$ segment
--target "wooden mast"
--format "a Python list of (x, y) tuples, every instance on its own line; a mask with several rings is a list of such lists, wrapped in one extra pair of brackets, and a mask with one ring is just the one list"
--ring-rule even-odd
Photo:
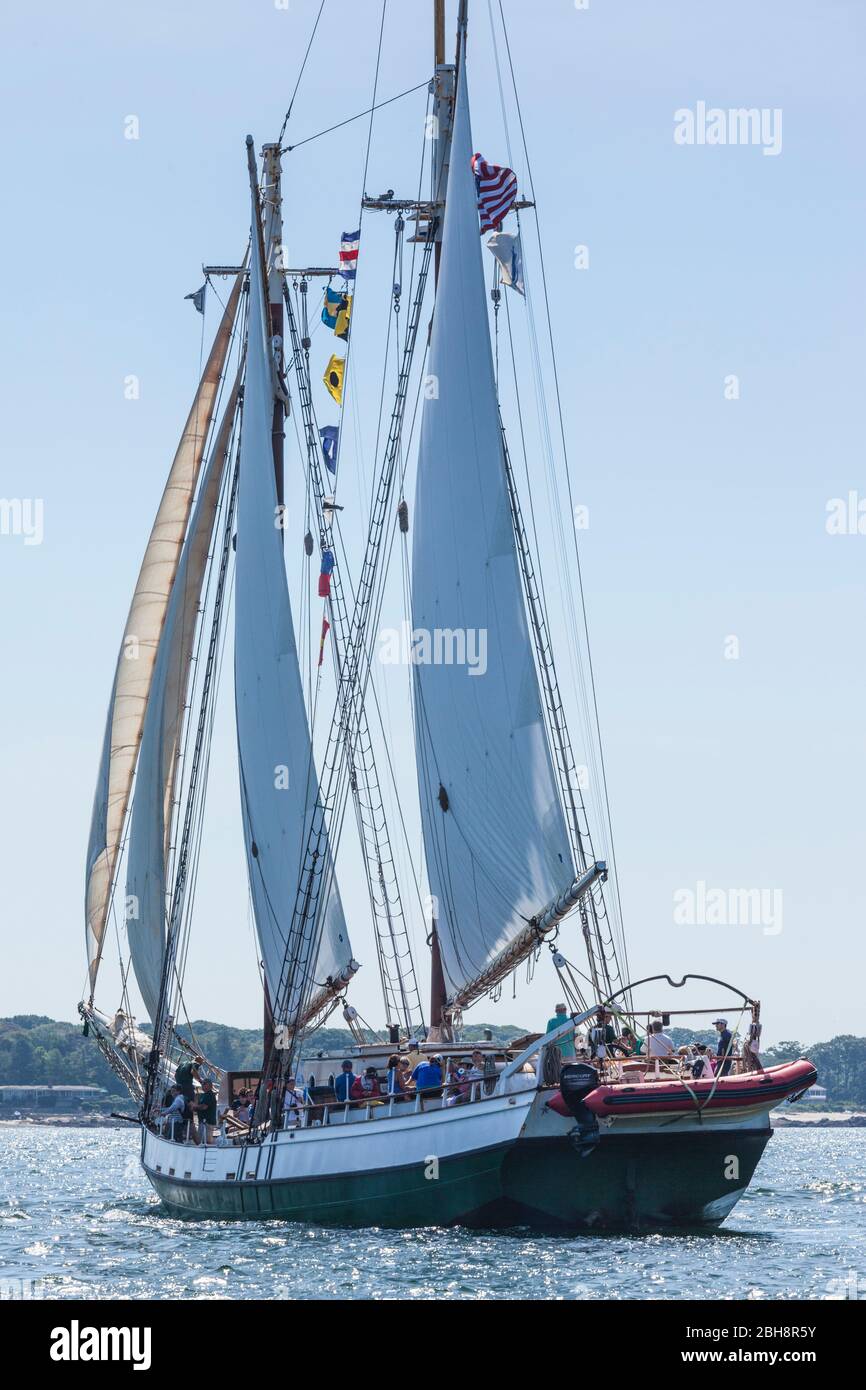
[(434, 61), (436, 65), (443, 64), (445, 60), (445, 5), (444, 0), (434, 0)]
[[(280, 144), (264, 144), (262, 151), (262, 174), (265, 266), (266, 270), (270, 328), (278, 376), (282, 378), (284, 364), (283, 355), (284, 314), (283, 305), (283, 249)], [(281, 395), (275, 391), (272, 431), (272, 443), (277, 499), (280, 506), (284, 505), (284, 432), (285, 404)]]
[(434, 285), (438, 282), (441, 254), (442, 232), (442, 209), (446, 190), (452, 131), (455, 87), (455, 67), (445, 62), (445, 0), (434, 0), (434, 92), (433, 111), (434, 129), (433, 162), (431, 177), (431, 198), (440, 204), (439, 213), (439, 223), (435, 236), (434, 259)]
[[(434, 0), (434, 86), (438, 105), (440, 94), (439, 68), (445, 63), (445, 0)], [(441, 218), (440, 221), (440, 234), (437, 239), (434, 249), (434, 289), (438, 284), (441, 255)], [(440, 191), (435, 188), (436, 174), (434, 171), (434, 182), (433, 195), (435, 198)], [(435, 168), (437, 170), (441, 167), (437, 156)], [(439, 139), (437, 133), (437, 145)]]

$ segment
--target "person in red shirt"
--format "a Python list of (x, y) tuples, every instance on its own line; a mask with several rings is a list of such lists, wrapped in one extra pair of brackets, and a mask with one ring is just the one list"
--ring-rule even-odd
[(364, 1075), (356, 1078), (352, 1085), (350, 1094), (352, 1100), (368, 1103), (381, 1097), (381, 1088), (375, 1067), (371, 1066), (365, 1070)]

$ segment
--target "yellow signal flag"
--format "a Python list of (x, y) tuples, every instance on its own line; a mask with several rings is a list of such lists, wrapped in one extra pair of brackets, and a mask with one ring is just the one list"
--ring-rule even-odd
[(337, 404), (342, 404), (342, 399), (345, 363), (345, 359), (333, 353), (328, 363), (323, 378), (326, 388)]
[(343, 296), (337, 311), (334, 329), (335, 336), (346, 341), (349, 335), (350, 321), (352, 309), (352, 295), (348, 294)]

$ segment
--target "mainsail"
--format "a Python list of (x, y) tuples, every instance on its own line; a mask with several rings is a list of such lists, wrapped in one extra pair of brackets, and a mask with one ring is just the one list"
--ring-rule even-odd
[[(314, 987), (351, 972), (351, 949), (328, 844), (324, 854), (320, 948), (316, 959), (293, 920), (302, 857), (318, 785), (305, 706), (282, 549), (272, 449), (273, 367), (266, 341), (266, 321), (256, 211), (254, 207), (250, 282), (247, 357), (240, 459), (235, 590), (235, 693), (242, 814), (251, 894), (268, 995), (275, 1007), (282, 996), (283, 1012), (275, 1020), (277, 1026), (292, 1022), (300, 1005)], [(281, 988), (285, 964), (301, 960), (295, 992), (286, 999)]]
[(127, 933), (131, 959), (139, 989), (151, 1020), (157, 1017), (166, 933), (167, 885), (166, 878), (180, 739), (203, 583), (231, 439), (239, 385), (239, 376), (229, 394), (205, 470), (174, 584), (159, 645), (141, 741), (127, 855)]
[(432, 388), (424, 404), (418, 467), (412, 571), (416, 752), (427, 868), (448, 999), (456, 1006), (496, 959), (526, 931), (528, 922), (574, 883), (574, 864), (546, 733), (523, 596), (509, 501), (487, 312), (475, 187), (464, 46), (461, 56), (439, 275), (428, 370)]
[(120, 846), (160, 637), (179, 560), (220, 381), (226, 361), (240, 295), (242, 276), (237, 276), (197, 390), (167, 480), (141, 566), (121, 644), (110, 701), (92, 815), (86, 866), (86, 931), (91, 997), (95, 987)]

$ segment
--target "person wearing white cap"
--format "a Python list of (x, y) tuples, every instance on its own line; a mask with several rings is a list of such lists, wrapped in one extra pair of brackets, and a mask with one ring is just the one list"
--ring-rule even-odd
[(729, 1072), (731, 1067), (732, 1035), (728, 1028), (728, 1020), (721, 1017), (713, 1021), (719, 1035), (716, 1055), (718, 1059), (717, 1076), (726, 1076)]

